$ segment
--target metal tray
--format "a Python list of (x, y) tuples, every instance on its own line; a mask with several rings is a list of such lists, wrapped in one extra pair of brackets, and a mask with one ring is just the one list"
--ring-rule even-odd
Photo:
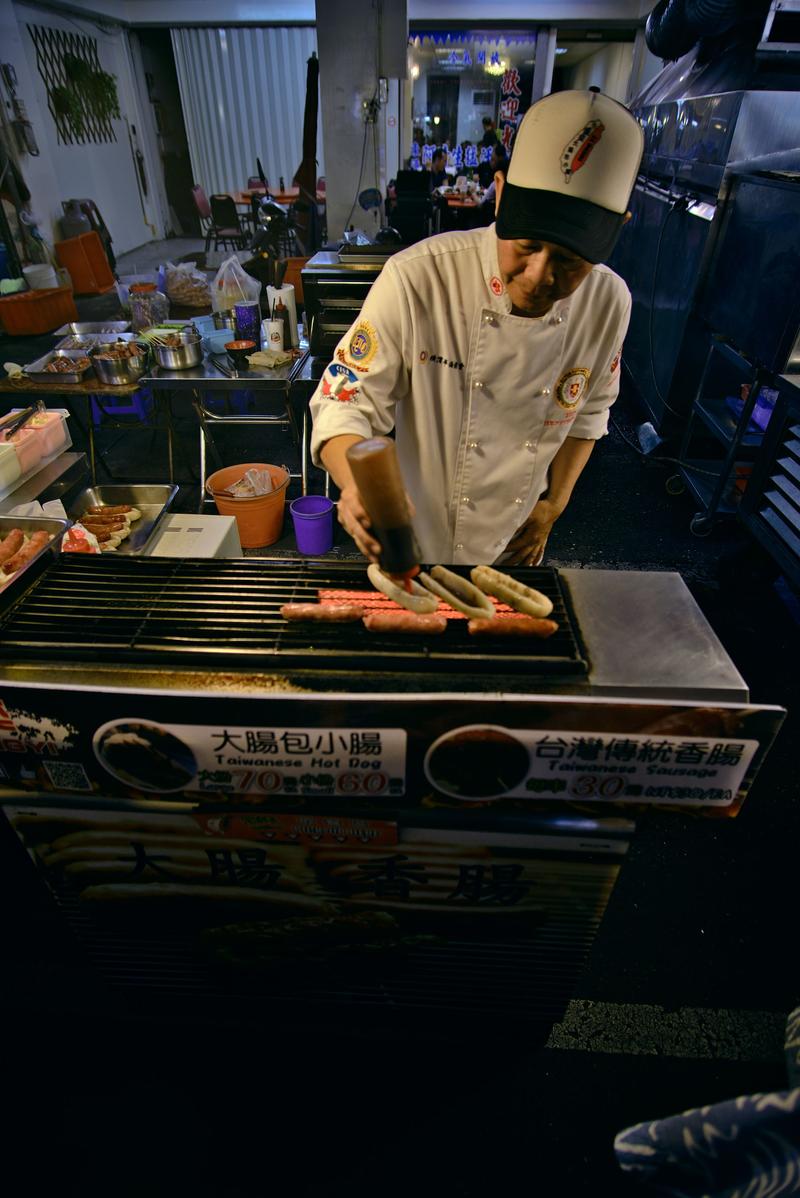
[(39, 573), (44, 563), (43, 559), (49, 554), (58, 556), (63, 535), (71, 524), (70, 520), (48, 517), (22, 517), (7, 515), (0, 515), (0, 538), (4, 538), (14, 529), (19, 529), (27, 534), (43, 529), (52, 534), (52, 539), (28, 562), (12, 575), (5, 575), (0, 567), (0, 603), (4, 606), (34, 577)]
[(129, 331), (131, 327), (130, 321), (102, 321), (100, 322), (71, 322), (64, 325), (55, 331), (54, 336), (64, 336), (71, 334), (116, 333)]
[(137, 335), (131, 332), (127, 333), (70, 334), (56, 344), (53, 351), (68, 351), (87, 350), (98, 345), (112, 344), (118, 341), (130, 341), (135, 339)]
[(61, 383), (78, 384), (84, 382), (88, 376), (94, 374), (91, 363), (82, 369), (69, 372), (48, 372), (46, 368), (49, 363), (57, 358), (64, 358), (74, 360), (87, 356), (86, 351), (80, 350), (69, 351), (55, 350), (23, 368), (27, 378), (37, 383), (56, 384)]
[(70, 520), (79, 521), (81, 516), (89, 507), (102, 504), (111, 505), (129, 504), (141, 510), (141, 518), (132, 523), (130, 534), (117, 548), (116, 554), (135, 555), (143, 552), (173, 501), (178, 491), (177, 485), (120, 485), (113, 484), (93, 486), (81, 491), (67, 507)]

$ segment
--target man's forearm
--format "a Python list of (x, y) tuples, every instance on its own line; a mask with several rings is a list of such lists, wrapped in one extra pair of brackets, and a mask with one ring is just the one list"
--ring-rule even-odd
[(594, 439), (582, 439), (568, 436), (557, 452), (551, 463), (548, 474), (548, 486), (546, 498), (559, 512), (563, 512), (568, 503), (575, 485), (590, 457), (595, 444)]
[(356, 434), (342, 434), (331, 438), (321, 447), (319, 458), (341, 492), (348, 485), (354, 484), (352, 472), (346, 456), (347, 451), (351, 446), (364, 440), (363, 436)]

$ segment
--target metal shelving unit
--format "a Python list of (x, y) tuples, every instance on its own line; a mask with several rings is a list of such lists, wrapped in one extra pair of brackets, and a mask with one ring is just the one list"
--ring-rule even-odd
[(800, 376), (781, 376), (778, 385), (779, 397), (764, 439), (764, 444), (740, 510), (741, 519), (777, 563), (783, 572), (796, 586), (800, 586)]
[[(681, 463), (678, 472), (667, 480), (666, 487), (669, 494), (681, 494), (687, 489), (701, 507), (690, 520), (690, 531), (697, 536), (707, 536), (712, 530), (717, 518), (736, 515), (739, 503), (731, 497), (731, 488), (736, 486), (737, 476), (748, 477), (762, 445), (763, 434), (750, 423), (762, 386), (774, 384), (774, 375), (751, 362), (716, 334), (711, 340), (692, 409), (684, 433), (678, 455)], [(737, 420), (722, 398), (705, 395), (713, 365), (719, 356), (750, 379), (750, 391)], [(696, 457), (693, 450), (699, 431), (706, 431), (724, 450), (721, 458)]]

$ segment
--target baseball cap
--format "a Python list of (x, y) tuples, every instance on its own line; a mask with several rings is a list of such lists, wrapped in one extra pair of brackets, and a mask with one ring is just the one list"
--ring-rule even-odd
[(502, 240), (540, 238), (566, 247), (594, 264), (605, 260), (612, 251), (621, 230), (643, 151), (643, 131), (627, 107), (591, 88), (553, 93), (534, 104), (526, 113), (518, 129), (496, 220), (496, 234)]

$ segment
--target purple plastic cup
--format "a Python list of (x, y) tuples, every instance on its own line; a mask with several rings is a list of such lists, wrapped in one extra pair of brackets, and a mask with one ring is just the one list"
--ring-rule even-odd
[(298, 550), (304, 555), (317, 556), (327, 552), (333, 547), (333, 501), (323, 496), (309, 495), (293, 500), (289, 505), (294, 527)]

